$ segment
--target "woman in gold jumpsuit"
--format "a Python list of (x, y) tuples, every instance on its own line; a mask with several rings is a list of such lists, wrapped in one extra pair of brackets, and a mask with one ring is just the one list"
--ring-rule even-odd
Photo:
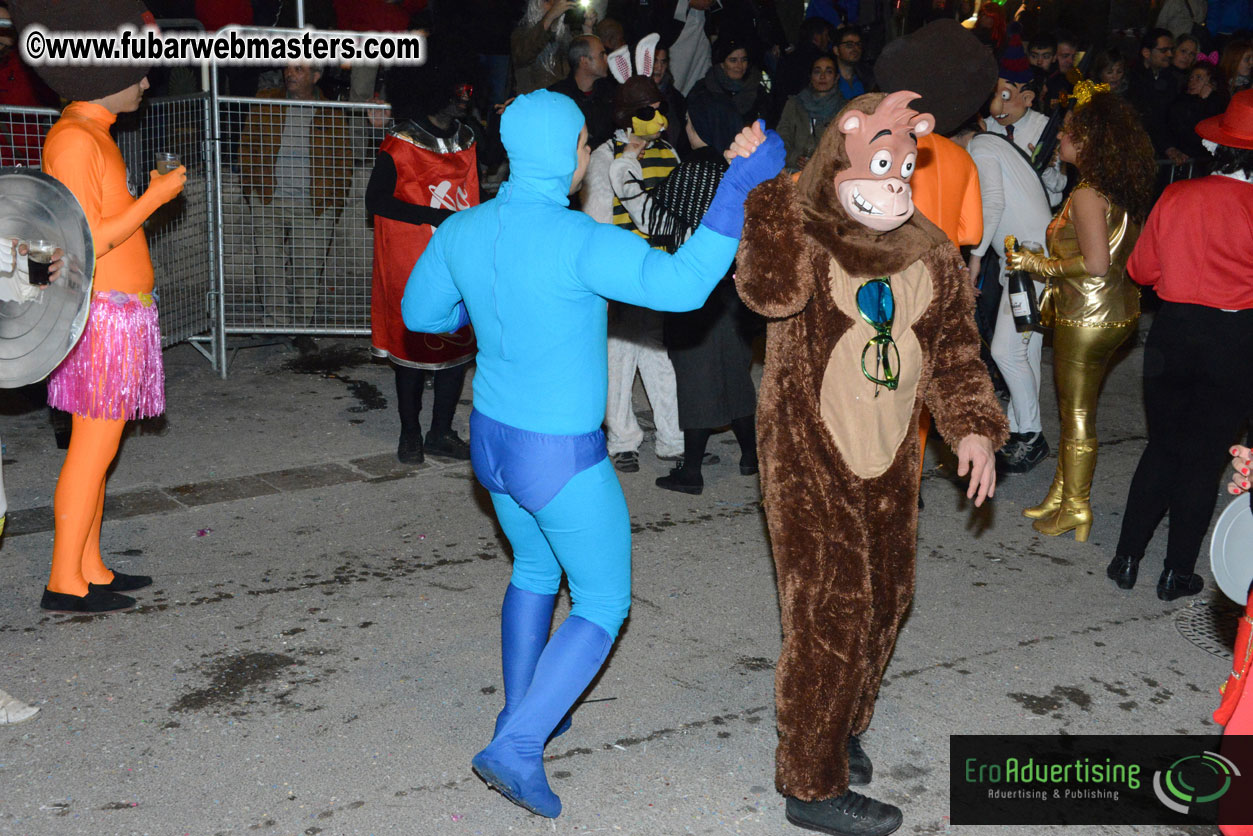
[(1059, 157), (1077, 168), (1081, 180), (1047, 230), (1048, 257), (1024, 251), (1007, 252), (1007, 267), (1039, 274), (1051, 285), (1054, 309), (1054, 375), (1058, 392), (1061, 444), (1058, 467), (1051, 487), (1042, 504), (1024, 511), (1036, 530), (1053, 537), (1074, 530), (1077, 541), (1086, 541), (1092, 525), (1090, 491), (1097, 458), (1096, 407), (1100, 387), (1113, 352), (1134, 332), (1139, 315), (1139, 291), (1125, 274), (1126, 263), (1152, 201), (1156, 169), (1152, 146), (1134, 110), (1105, 86), (1082, 83), (1076, 89), (1074, 110), (1068, 115), (1059, 138)]

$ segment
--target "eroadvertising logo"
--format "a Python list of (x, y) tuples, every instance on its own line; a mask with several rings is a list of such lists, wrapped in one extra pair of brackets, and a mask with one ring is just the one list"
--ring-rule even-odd
[(1253, 745), (1245, 738), (1223, 738), (1212, 736), (1011, 736), (973, 735), (950, 738), (950, 820), (953, 825), (1053, 825), (1076, 824), (1159, 825), (1253, 823), (1253, 782), (1245, 783), (1244, 775), (1253, 759)]
[(1217, 802), (1232, 788), (1234, 778), (1240, 777), (1241, 773), (1231, 760), (1213, 752), (1206, 751), (1202, 754), (1185, 756), (1177, 760), (1166, 769), (1154, 772), (1153, 787), (1159, 801), (1169, 809), (1186, 815), (1195, 807)]

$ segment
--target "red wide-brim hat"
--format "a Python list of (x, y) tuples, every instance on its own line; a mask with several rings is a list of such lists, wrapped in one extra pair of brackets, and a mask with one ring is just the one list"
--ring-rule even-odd
[(1220, 145), (1236, 148), (1253, 150), (1253, 89), (1236, 92), (1224, 113), (1203, 120), (1196, 125), (1195, 130), (1198, 135)]
[[(137, 28), (156, 25), (153, 15), (140, 0), (10, 0), (9, 5), (15, 29), (20, 34), (30, 25), (40, 25), (50, 32), (111, 32), (128, 23)], [(119, 92), (141, 81), (151, 69), (151, 65), (45, 65), (31, 66), (36, 74), (61, 97), (74, 101), (91, 101)]]

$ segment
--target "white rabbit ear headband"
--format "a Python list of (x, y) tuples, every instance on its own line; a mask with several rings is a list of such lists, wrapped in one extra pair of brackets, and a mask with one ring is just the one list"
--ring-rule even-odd
[(635, 65), (636, 73), (632, 72), (632, 66), (630, 52), (626, 45), (618, 48), (607, 56), (607, 60), (611, 74), (618, 83), (624, 83), (633, 75), (637, 73), (643, 76), (651, 76), (654, 65), (655, 53), (661, 37), (658, 33), (651, 33), (640, 40), (635, 49)]

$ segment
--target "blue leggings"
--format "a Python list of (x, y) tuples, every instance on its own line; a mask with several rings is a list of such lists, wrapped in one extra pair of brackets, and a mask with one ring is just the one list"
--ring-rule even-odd
[(609, 458), (602, 458), (598, 463), (574, 475), (553, 498), (537, 511), (529, 512), (507, 493), (490, 493), (500, 523), (513, 548), (515, 562), (511, 582), (521, 589), (538, 594), (553, 594), (558, 591), (563, 569), (568, 578), (573, 605), (571, 613), (599, 626), (615, 638), (629, 610), (631, 594), (631, 537), (628, 511), (620, 485)]

